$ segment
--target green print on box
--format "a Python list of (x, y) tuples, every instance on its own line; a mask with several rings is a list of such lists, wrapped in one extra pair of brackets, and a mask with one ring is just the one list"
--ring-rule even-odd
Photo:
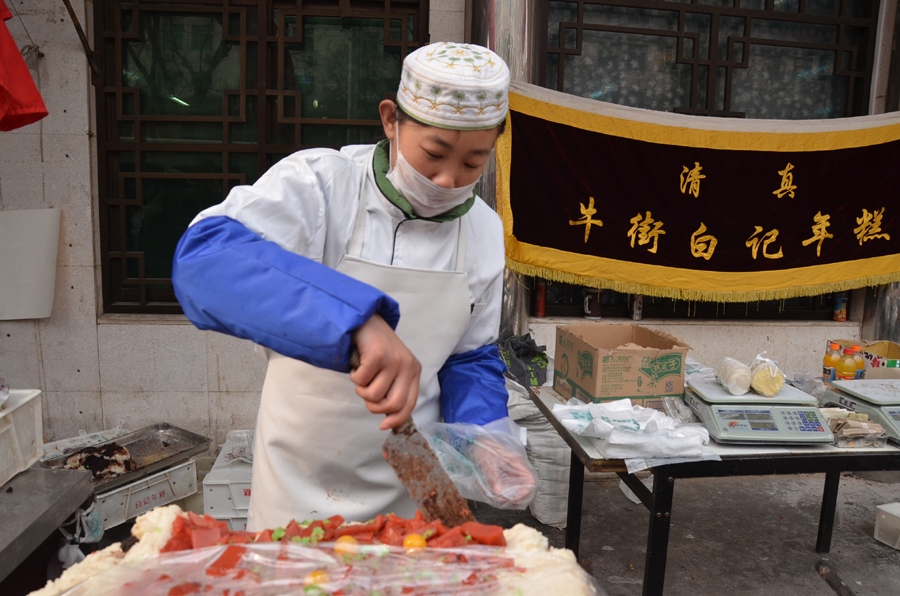
[(645, 375), (650, 379), (648, 385), (652, 387), (663, 378), (670, 375), (679, 375), (682, 369), (683, 354), (673, 353), (663, 355), (656, 358), (643, 357), (639, 371)]
[(578, 362), (579, 374), (578, 378), (583, 380), (588, 377), (593, 378), (594, 361), (593, 356), (590, 352), (584, 352), (578, 351)]

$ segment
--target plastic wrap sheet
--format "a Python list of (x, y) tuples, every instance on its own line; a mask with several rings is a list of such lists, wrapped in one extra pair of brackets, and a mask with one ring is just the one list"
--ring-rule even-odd
[[(323, 543), (315, 546), (292, 544), (266, 543), (219, 546), (167, 554), (136, 564), (123, 564), (96, 575), (66, 592), (64, 596), (115, 596), (137, 594), (148, 596), (242, 594), (246, 596), (302, 595), (385, 596), (397, 594), (412, 595), (457, 595), (532, 594), (528, 586), (566, 586), (566, 593), (574, 596), (603, 594), (590, 577), (575, 563), (556, 558), (550, 553), (528, 553), (524, 559), (534, 572), (516, 566), (514, 558), (502, 549), (476, 546), (454, 549), (425, 549), (408, 554), (401, 548), (360, 545), (354, 554), (335, 554), (334, 544)], [(536, 563), (535, 558), (546, 558), (549, 564)]]

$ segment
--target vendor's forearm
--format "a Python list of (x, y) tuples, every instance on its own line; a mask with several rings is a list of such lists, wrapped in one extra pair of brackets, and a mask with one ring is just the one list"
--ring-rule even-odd
[(237, 221), (226, 217), (212, 217), (200, 221), (187, 230), (178, 245), (173, 265), (173, 282), (177, 298), (189, 319), (199, 328), (218, 331), (253, 341), (279, 353), (320, 367), (346, 372), (352, 333), (374, 314), (379, 314), (394, 328), (399, 320), (399, 307), (393, 299), (376, 289), (312, 260), (286, 250), (274, 243), (264, 240)]

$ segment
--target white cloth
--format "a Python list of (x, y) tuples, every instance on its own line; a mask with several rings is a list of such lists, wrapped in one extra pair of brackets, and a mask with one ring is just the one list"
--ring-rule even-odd
[[(361, 258), (371, 262), (424, 270), (451, 271), (455, 268), (459, 222), (440, 223), (423, 220), (406, 220), (402, 211), (389, 202), (378, 189), (373, 170), (374, 145), (345, 146), (340, 152), (329, 149), (314, 149), (295, 153), (274, 165), (252, 186), (240, 186), (233, 189), (224, 202), (202, 211), (192, 223), (211, 216), (226, 216), (235, 219), (254, 232), (288, 250), (335, 268), (347, 252), (360, 196), (367, 198), (367, 213)], [(496, 342), (500, 319), (504, 258), (503, 229), (499, 216), (479, 198), (466, 216), (467, 253), (463, 269), (467, 275), (472, 315), (465, 334), (452, 353), (459, 354)]]
[[(382, 454), (382, 445), (389, 431), (378, 430), (380, 418), (367, 410), (348, 375), (321, 368), (268, 351), (269, 363), (258, 420), (248, 528), (253, 531), (286, 525), (291, 519), (307, 519), (341, 515), (350, 520), (365, 520), (385, 511), (412, 517), (417, 507)], [(440, 420), (440, 389), (437, 374), (465, 332), (471, 315), (466, 275), (461, 269), (466, 259), (465, 216), (456, 226), (459, 242), (453, 271), (415, 270), (361, 260), (366, 220), (365, 196), (361, 197), (348, 250), (336, 270), (389, 294), (399, 303), (402, 314), (396, 333), (422, 364), (418, 401), (413, 416), (417, 424)]]

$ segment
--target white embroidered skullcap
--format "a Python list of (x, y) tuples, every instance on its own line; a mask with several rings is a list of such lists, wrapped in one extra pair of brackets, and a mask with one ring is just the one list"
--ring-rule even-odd
[(508, 94), (510, 79), (510, 71), (504, 60), (491, 50), (474, 44), (439, 42), (422, 47), (409, 54), (404, 60), (397, 101), (401, 108), (416, 120), (442, 128), (462, 130), (492, 129), (505, 119), (508, 109)]

